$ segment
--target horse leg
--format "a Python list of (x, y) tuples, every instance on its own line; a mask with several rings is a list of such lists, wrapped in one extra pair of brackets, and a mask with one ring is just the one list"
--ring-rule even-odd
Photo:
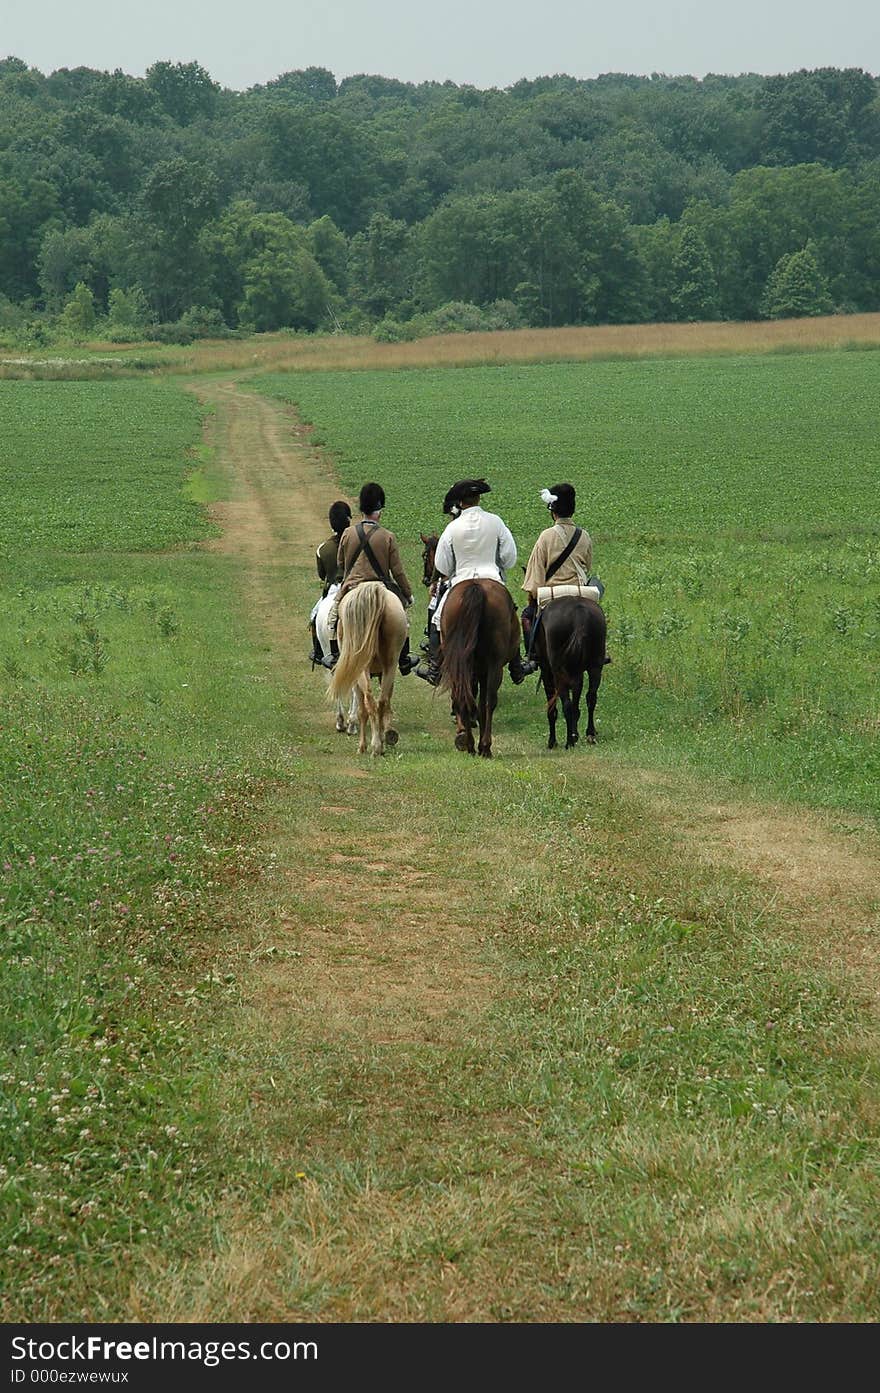
[(356, 688), (358, 701), (358, 730), (359, 734), (358, 753), (363, 755), (366, 751), (366, 732), (368, 716), (367, 696), (369, 692), (364, 690), (364, 677), (359, 677)]
[(583, 675), (581, 674), (572, 681), (569, 688), (568, 700), (565, 709), (567, 728), (566, 749), (573, 748), (579, 741), (578, 727), (580, 712), (579, 706), (583, 683)]
[(367, 678), (364, 698), (371, 731), (370, 753), (372, 757), (381, 756), (384, 752), (382, 733), (379, 709), (371, 688), (369, 678)]
[(454, 743), (457, 750), (471, 754), (475, 754), (475, 747), (472, 730), (472, 719), (470, 714), (463, 715), (460, 709), (456, 709), (453, 714), (456, 722), (456, 732)]
[(355, 687), (351, 689), (350, 698), (350, 702), (347, 721), (347, 734), (354, 735), (358, 733), (359, 723), (358, 719), (359, 703), (358, 689)]
[(594, 720), (594, 713), (596, 705), (598, 692), (601, 681), (603, 670), (601, 666), (589, 668), (588, 679), (587, 706), (588, 720), (586, 735), (587, 743), (596, 744), (596, 732)]
[(391, 701), (393, 692), (395, 675), (395, 666), (390, 669), (385, 669), (382, 676), (378, 709), (378, 721), (383, 754), (386, 746), (395, 746), (398, 742), (399, 736), (397, 731), (391, 723), (392, 719), (392, 712)]
[(542, 659), (541, 664), (541, 678), (547, 700), (546, 708), (549, 731), (548, 749), (552, 750), (557, 747), (556, 729), (558, 712), (558, 698), (556, 684), (550, 667)]
[(487, 672), (481, 685), (481, 700), (480, 707), (481, 729), (479, 749), (479, 754), (485, 758), (492, 758), (492, 729), (494, 713), (497, 707), (503, 668), (493, 668)]

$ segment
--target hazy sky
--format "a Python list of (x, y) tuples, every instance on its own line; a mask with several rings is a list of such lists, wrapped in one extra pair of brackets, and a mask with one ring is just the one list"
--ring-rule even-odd
[(378, 0), (153, 0), (138, 4), (119, 0), (0, 0), (0, 57), (13, 54), (47, 73), (58, 67), (120, 68), (139, 77), (154, 60), (200, 61), (221, 84), (240, 90), (288, 71), (313, 65), (329, 68), (338, 78), (362, 72), (415, 81), (449, 79), (482, 87), (510, 85), (519, 78), (563, 72), (582, 78), (609, 72), (689, 74), (791, 71), (802, 67), (855, 66), (880, 74), (880, 0), (617, 0)]

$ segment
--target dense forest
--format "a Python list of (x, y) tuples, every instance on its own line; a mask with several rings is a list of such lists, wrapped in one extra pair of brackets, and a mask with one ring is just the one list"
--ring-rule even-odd
[(142, 79), (84, 68), (43, 73), (12, 57), (0, 61), (0, 335), (5, 343), (31, 344), (104, 333), (120, 341), (146, 336), (172, 340), (235, 331), (342, 329), (390, 338), (446, 329), (773, 317), (880, 309), (880, 81), (862, 70), (829, 68), (774, 76), (538, 78), (493, 91), (435, 82), (416, 85), (377, 76), (336, 77), (321, 67), (294, 71), (243, 92), (223, 89), (199, 63), (156, 62)]

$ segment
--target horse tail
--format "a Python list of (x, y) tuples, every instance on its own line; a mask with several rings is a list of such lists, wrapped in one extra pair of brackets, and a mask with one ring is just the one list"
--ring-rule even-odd
[(597, 622), (592, 612), (584, 607), (576, 606), (574, 613), (574, 618), (571, 631), (557, 658), (558, 667), (571, 675), (586, 671), (593, 665), (597, 654), (601, 654), (599, 665), (604, 657), (605, 639), (604, 615), (600, 617), (603, 622)]
[(466, 584), (454, 624), (444, 643), (440, 687), (450, 692), (453, 708), (465, 719), (476, 717), (477, 708), (473, 677), (473, 659), (486, 606), (486, 597), (483, 587), (475, 583)]
[(365, 582), (358, 585), (346, 598), (339, 659), (332, 673), (327, 696), (334, 701), (348, 693), (362, 672), (369, 669), (378, 648), (378, 632), (385, 613), (385, 587), (379, 582)]

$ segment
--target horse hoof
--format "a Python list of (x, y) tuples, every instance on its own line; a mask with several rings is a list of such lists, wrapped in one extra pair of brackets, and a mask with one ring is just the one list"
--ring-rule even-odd
[(350, 723), (347, 728), (347, 734), (350, 736), (356, 736), (359, 732), (359, 727), (357, 723)]
[(384, 737), (386, 745), (395, 747), (399, 740), (399, 732), (393, 728), (388, 728), (385, 732)]
[(469, 741), (467, 732), (461, 731), (456, 734), (454, 742), (456, 750), (464, 752), (468, 750)]
[(492, 759), (492, 753), (491, 749), (480, 749), (478, 753), (479, 753), (480, 757), (487, 759)]
[(587, 743), (594, 745), (598, 742), (595, 735), (588, 735), (586, 738)]

